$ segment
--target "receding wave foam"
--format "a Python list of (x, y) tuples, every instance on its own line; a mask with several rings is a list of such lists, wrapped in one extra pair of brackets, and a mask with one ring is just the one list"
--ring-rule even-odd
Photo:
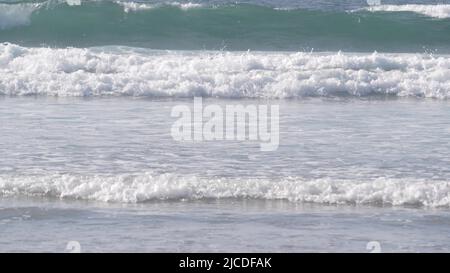
[(40, 8), (41, 4), (37, 3), (32, 3), (10, 4), (6, 4), (0, 3), (0, 30), (18, 26), (26, 25), (30, 23), (30, 18), (32, 13), (36, 10)]
[(156, 200), (189, 200), (231, 198), (242, 198), (272, 200), (287, 200), (293, 202), (307, 202), (325, 204), (361, 204), (384, 205), (410, 205), (430, 207), (450, 207), (450, 183), (446, 181), (435, 181), (400, 179), (388, 179), (382, 178), (370, 181), (357, 181), (324, 179), (306, 180), (298, 178), (292, 178), (280, 179), (276, 181), (263, 179), (222, 179), (218, 178), (210, 179), (170, 174), (157, 175), (150, 173), (144, 173), (139, 175), (91, 176), (54, 174), (50, 175), (10, 176), (0, 176), (0, 196), (34, 196), (102, 201), (107, 202), (121, 202), (132, 203)]
[(60, 49), (44, 48), (26, 48), (11, 44), (0, 44), (0, 94), (7, 95), (80, 96), (139, 96), (162, 97), (189, 97), (198, 96), (228, 98), (298, 98), (308, 96), (360, 96), (377, 95), (410, 96), (437, 98), (450, 98), (450, 56), (433, 56), (422, 54), (393, 54), (293, 53), (257, 52), (155, 51), (120, 47), (83, 49), (73, 48)]
[(377, 5), (371, 6), (366, 8), (366, 10), (373, 12), (412, 12), (420, 14), (431, 17), (442, 19), (446, 18), (450, 18), (450, 5), (445, 4), (437, 5), (433, 5), (411, 4), (406, 4), (404, 5)]

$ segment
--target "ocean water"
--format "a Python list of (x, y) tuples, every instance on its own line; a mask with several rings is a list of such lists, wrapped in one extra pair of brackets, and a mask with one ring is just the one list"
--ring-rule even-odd
[[(63, 252), (70, 241), (79, 242), (82, 252), (168, 252), (172, 251), (215, 252), (368, 252), (367, 243), (376, 242), (383, 252), (448, 252), (450, 248), (450, 145), (450, 39), (450, 1), (381, 1), (380, 5), (370, 5), (363, 1), (169, 1), (7, 1), (0, 2), (0, 252)], [(178, 142), (172, 138), (171, 129), (176, 119), (170, 115), (175, 106), (193, 106), (193, 97), (203, 97), (204, 105), (279, 105), (279, 147), (274, 151), (261, 151), (259, 141), (220, 141)]]
[(450, 41), (449, 35), (450, 1), (424, 1), (420, 4), (404, 4), (412, 1), (382, 1), (383, 5), (370, 7), (364, 0), (322, 1), (297, 0), (279, 1), (263, 1), (259, 0), (243, 1), (156, 1), (130, 2), (126, 0), (111, 1), (49, 0), (42, 2), (31, 1), (21, 2), (14, 0), (2, 1), (0, 5), (0, 41), (29, 46), (65, 47), (69, 46), (82, 47), (117, 45), (156, 49), (189, 50), (224, 50), (317, 51), (329, 51), (372, 52), (377, 51), (448, 54)]

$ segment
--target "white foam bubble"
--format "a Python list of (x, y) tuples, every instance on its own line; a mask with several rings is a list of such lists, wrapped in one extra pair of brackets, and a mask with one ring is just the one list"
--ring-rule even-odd
[(446, 18), (450, 18), (450, 5), (446, 4), (433, 5), (413, 4), (406, 4), (404, 5), (374, 5), (366, 8), (366, 10), (373, 12), (412, 12), (420, 14), (431, 17), (442, 19)]
[(18, 176), (0, 176), (0, 196), (43, 196), (48, 197), (90, 200), (109, 202), (121, 202), (132, 203), (156, 200), (189, 200), (231, 198), (242, 198), (272, 200), (285, 200), (293, 202), (307, 202), (323, 204), (351, 204), (392, 205), (396, 206), (409, 205), (432, 207), (450, 207), (450, 182), (444, 181), (430, 181), (414, 179), (392, 179), (380, 178), (375, 180), (361, 181), (322, 179), (306, 180), (299, 178), (289, 178), (273, 180), (267, 179), (224, 179), (218, 178), (210, 179), (170, 174), (155, 175), (149, 172), (136, 175), (96, 175), (90, 176), (61, 174)]
[(0, 6), (0, 29), (6, 29), (18, 26), (26, 25), (30, 23), (30, 18), (33, 12), (39, 8), (42, 5), (38, 3), (31, 3), (9, 4), (5, 4), (1, 3)]
[(342, 95), (359, 96), (374, 95), (414, 96), (445, 99), (450, 97), (450, 56), (433, 56), (422, 54), (351, 54), (333, 53), (313, 54), (307, 53), (245, 52), (188, 52), (152, 51), (133, 49), (82, 49), (26, 48), (11, 44), (1, 44), (0, 49), (0, 94), (7, 95), (82, 96), (124, 96), (184, 97), (203, 96), (229, 98), (298, 98), (306, 96), (327, 96)]

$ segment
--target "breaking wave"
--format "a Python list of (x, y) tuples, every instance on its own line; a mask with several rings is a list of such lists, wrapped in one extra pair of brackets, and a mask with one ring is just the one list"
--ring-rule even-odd
[(450, 57), (421, 54), (382, 54), (376, 53), (364, 54), (326, 53), (239, 52), (179, 51), (160, 51), (123, 47), (109, 47), (84, 49), (72, 48), (61, 49), (47, 48), (27, 48), (12, 44), (0, 44), (0, 95), (17, 96), (136, 96), (159, 97), (192, 97), (197, 96), (227, 98), (261, 98), (284, 99), (314, 96), (407, 96), (446, 99), (450, 97)]
[(288, 178), (275, 180), (251, 179), (200, 178), (193, 176), (181, 176), (173, 174), (163, 174), (143, 173), (136, 175), (95, 175), (89, 176), (64, 174), (0, 176), (0, 196), (28, 196), (101, 201), (106, 202), (121, 202), (130, 203), (145, 202), (155, 200), (199, 200), (204, 199), (241, 198), (271, 200), (285, 200), (293, 202), (300, 202), (324, 204), (357, 204), (399, 206), (450, 207), (450, 183), (446, 181), (435, 181), (381, 178), (369, 181), (336, 180), (326, 179), (305, 180), (300, 178)]
[(36, 3), (12, 4), (6, 4), (0, 3), (0, 30), (18, 26), (28, 25), (30, 22), (31, 15), (34, 11), (38, 10), (41, 5)]
[(420, 14), (425, 16), (442, 19), (450, 18), (450, 5), (447, 4), (435, 5), (411, 4), (407, 4), (403, 5), (376, 5), (365, 8), (367, 10), (373, 12), (411, 12)]

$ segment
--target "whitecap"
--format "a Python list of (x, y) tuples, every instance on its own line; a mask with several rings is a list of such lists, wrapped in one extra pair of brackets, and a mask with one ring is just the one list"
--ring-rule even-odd
[(373, 5), (364, 9), (373, 12), (412, 12), (416, 13), (435, 18), (443, 19), (450, 18), (450, 5), (446, 4), (433, 5), (413, 4), (407, 4), (403, 5)]
[(76, 175), (70, 174), (20, 175), (0, 176), (0, 196), (23, 196), (50, 197), (64, 199), (75, 199), (111, 202), (135, 203), (156, 200), (190, 200), (213, 199), (240, 199), (285, 200), (291, 202), (326, 204), (353, 204), (401, 206), (408, 205), (430, 207), (450, 207), (450, 183), (446, 181), (430, 181), (418, 179), (400, 179), (380, 178), (373, 180), (337, 180), (325, 178), (308, 180), (296, 177), (272, 179), (230, 178), (201, 178), (194, 176), (183, 176), (175, 174), (156, 174), (148, 172), (140, 174), (106, 175)]
[(199, 95), (207, 97), (232, 98), (256, 98), (287, 99), (314, 96), (358, 96), (385, 95), (403, 97), (407, 96), (446, 99), (450, 97), (450, 56), (433, 56), (426, 54), (398, 54), (320, 53), (247, 52), (167, 51), (157, 51), (129, 48), (122, 50), (118, 48), (67, 48), (63, 49), (47, 48), (27, 48), (12, 44), (1, 44), (0, 49), (0, 95), (81, 96), (138, 96), (161, 97), (191, 97)]

